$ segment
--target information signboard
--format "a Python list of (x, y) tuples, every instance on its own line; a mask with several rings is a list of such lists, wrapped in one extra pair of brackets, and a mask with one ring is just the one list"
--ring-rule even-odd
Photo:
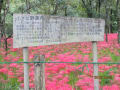
[(35, 46), (45, 45), (60, 44), (65, 43), (78, 42), (95, 41), (103, 41), (104, 39), (104, 31), (105, 21), (101, 19), (87, 18), (66, 17), (55, 16), (41, 15), (40, 15), (22, 14), (14, 14), (13, 17), (13, 47), (16, 48), (24, 47)]

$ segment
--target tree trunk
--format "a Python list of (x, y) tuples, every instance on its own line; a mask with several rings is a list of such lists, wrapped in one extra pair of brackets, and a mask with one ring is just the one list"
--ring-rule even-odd
[(82, 0), (83, 6), (86, 10), (87, 16), (91, 18), (93, 17), (92, 8), (92, 3), (91, 5), (92, 1), (90, 0), (89, 3), (87, 1), (87, 5), (84, 0)]
[(106, 38), (106, 42), (108, 42), (107, 34), (109, 29), (108, 20), (108, 7), (105, 6), (106, 14), (105, 20), (106, 24), (105, 22), (105, 28)]
[(7, 54), (8, 46), (7, 39), (9, 38), (5, 38), (4, 40), (5, 44), (6, 55)]
[(53, 15), (56, 15), (58, 10), (58, 4), (56, 3), (53, 13)]
[(29, 5), (29, 0), (26, 0), (26, 9), (27, 13), (30, 13), (30, 9), (29, 11), (30, 5), (29, 7), (30, 3)]
[(65, 16), (67, 16), (67, 7), (65, 7)]
[(113, 10), (111, 8), (110, 13), (110, 33), (113, 33), (112, 26), (112, 15), (113, 11), (112, 13)]
[(0, 25), (1, 23), (1, 15), (2, 17), (1, 13), (3, 2), (3, 0), (0, 0)]
[(1, 49), (1, 44), (2, 34), (1, 33), (2, 29), (2, 25), (0, 23), (0, 47)]
[(116, 17), (118, 18), (119, 6), (120, 0), (117, 0), (116, 3)]
[(118, 35), (118, 43), (120, 43), (120, 20), (119, 11), (120, 13), (119, 6), (120, 0), (117, 0), (116, 3), (116, 13), (117, 23)]
[(2, 17), (1, 12), (2, 8), (3, 0), (0, 0), (0, 38), (2, 38), (2, 27), (3, 29), (2, 24)]
[(99, 14), (99, 18), (100, 18), (101, 10), (100, 11), (101, 5), (101, 0), (99, 0), (99, 9), (98, 10)]
[(120, 43), (120, 18), (118, 18), (118, 43)]

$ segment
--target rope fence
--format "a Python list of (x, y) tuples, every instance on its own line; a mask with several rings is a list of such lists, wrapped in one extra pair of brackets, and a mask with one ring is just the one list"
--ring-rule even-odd
[(42, 61), (38, 61), (40, 62), (0, 62), (0, 64), (6, 64), (19, 63), (64, 63), (77, 64), (115, 64), (120, 65), (120, 62), (106, 62), (108, 63), (104, 62), (50, 62), (46, 61), (48, 62)]
[[(0, 65), (5, 64), (9, 64), (7, 65), (14, 63), (18, 64), (22, 64), (26, 63), (27, 64), (31, 64), (31, 63), (35, 64), (34, 66), (34, 70), (39, 70), (41, 70), (39, 69), (44, 70), (38, 66), (40, 66), (39, 62), (40, 63), (42, 64), (40, 65), (52, 63), (57, 64), (84, 64), (81, 66), (74, 67), (70, 69), (69, 68), (71, 67), (67, 66), (69, 67), (66, 66), (65, 70), (66, 72), (70, 70), (70, 73), (65, 75), (68, 76), (69, 82), (67, 84), (71, 86), (72, 88), (76, 90), (80, 90), (80, 89), (80, 88), (88, 86), (88, 88), (92, 87), (89, 85), (93, 85), (93, 81), (94, 79), (98, 79), (100, 81), (100, 85), (99, 89), (103, 89), (105, 85), (110, 84), (111, 86), (117, 83), (114, 82), (116, 80), (114, 79), (118, 77), (114, 75), (112, 75), (108, 74), (112, 71), (113, 68), (113, 72), (119, 73), (115, 71), (119, 70), (117, 69), (119, 68), (114, 69), (115, 67), (110, 68), (104, 72), (99, 71), (99, 75), (95, 75), (94, 76), (92, 67), (89, 67), (89, 65), (93, 65), (95, 64), (100, 65), (104, 64), (111, 65), (115, 65), (113, 64), (119, 65), (120, 63), (120, 62), (67, 62), (51, 61), (37, 61), (21, 62), (15, 61), (17, 62), (0, 62)], [(15, 76), (19, 74), (20, 75), (21, 75), (23, 79), (23, 73), (19, 72), (14, 72), (18, 74), (12, 75), (16, 78), (12, 78), (6, 77), (6, 80), (9, 80), (8, 83), (0, 83), (0, 88), (2, 88), (6, 90), (10, 90), (8, 89), (15, 90), (24, 90), (22, 86), (20, 85), (24, 85), (23, 84), (22, 80), (21, 82), (14, 81), (19, 79), (17, 78), (19, 77), (15, 77)], [(44, 77), (36, 77), (44, 73), (38, 72), (40, 73), (34, 73), (35, 76), (29, 77), (31, 81), (32, 79), (33, 81), (32, 77), (33, 79), (34, 77), (34, 81), (30, 82), (31, 86), (32, 84), (37, 85), (39, 84), (40, 87), (40, 83), (41, 83), (39, 79), (37, 78), (42, 78), (41, 80), (43, 80), (43, 78)], [(51, 81), (53, 77), (50, 77), (48, 76), (46, 77), (48, 81), (47, 80), (45, 84), (47, 88), (49, 85), (47, 84), (50, 79)], [(52, 73), (51, 71), (51, 75), (55, 75), (53, 76), (55, 77), (59, 76), (59, 72), (54, 74), (54, 72)], [(34, 87), (30, 87), (30, 90), (35, 90), (36, 86)], [(88, 79), (92, 81), (87, 82), (84, 80)], [(47, 75), (51, 69), (49, 70), (47, 70), (46, 74)], [(11, 71), (14, 71), (14, 68), (10, 68)], [(29, 72), (29, 75), (32, 75), (32, 72)], [(40, 82), (35, 82), (38, 80)], [(102, 67), (101, 71), (103, 69)], [(62, 69), (59, 70), (62, 71)], [(83, 74), (83, 78), (80, 77), (82, 77)], [(58, 82), (60, 82), (59, 79)], [(81, 90), (85, 90), (83, 89), (81, 89)], [(112, 81), (113, 81), (113, 82), (109, 82)], [(37, 89), (40, 90), (42, 89)], [(37, 72), (39, 71), (35, 71)], [(42, 75), (44, 76), (46, 76), (44, 75)], [(79, 76), (80, 78), (78, 78)], [(65, 82), (64, 84), (66, 84)], [(116, 90), (118, 90), (117, 88)], [(35, 69), (36, 68), (38, 69)], [(93, 74), (90, 74), (91, 73)], [(36, 78), (38, 79), (35, 79)], [(82, 82), (83, 81), (85, 82)]]

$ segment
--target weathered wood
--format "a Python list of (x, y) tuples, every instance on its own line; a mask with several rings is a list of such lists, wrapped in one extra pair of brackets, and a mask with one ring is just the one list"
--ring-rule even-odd
[[(25, 90), (25, 89), (20, 87), (19, 90)], [(29, 90), (36, 90), (33, 88), (29, 88)]]
[[(94, 90), (99, 90), (99, 79), (96, 79), (95, 77), (98, 77), (98, 64), (94, 64), (94, 85)], [(97, 63), (98, 62), (97, 57), (97, 42), (95, 40), (93, 43), (92, 41), (93, 49), (93, 62)]]
[[(29, 90), (29, 68), (28, 63), (24, 63), (24, 90)], [(29, 55), (27, 54), (29, 54), (28, 51), (28, 47), (24, 47), (23, 50), (23, 56), (24, 62), (28, 62)]]
[(48, 45), (59, 44), (75, 42), (79, 42), (96, 41), (104, 41), (104, 31), (105, 21), (101, 19), (87, 18), (68, 17), (53, 16), (41, 15), (23, 14), (14, 14), (13, 21), (13, 46), (14, 48), (25, 47), (33, 46)]
[[(43, 63), (36, 63), (34, 64), (35, 68), (34, 66), (35, 70), (35, 77), (34, 75), (35, 79), (35, 90), (45, 90), (45, 64)], [(45, 61), (45, 59), (44, 55), (36, 55), (34, 59), (34, 61)]]

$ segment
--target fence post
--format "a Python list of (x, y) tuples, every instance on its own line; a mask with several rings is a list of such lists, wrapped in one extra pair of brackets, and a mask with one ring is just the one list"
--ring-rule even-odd
[[(29, 68), (28, 63), (24, 63), (24, 90), (29, 90)], [(23, 50), (23, 54), (24, 62), (28, 62), (29, 55), (28, 48), (29, 47), (24, 47)]]
[[(94, 80), (94, 90), (99, 90), (99, 79), (98, 79), (94, 77), (98, 76), (98, 64), (94, 64), (94, 76), (93, 74), (94, 78), (93, 76)], [(93, 48), (93, 62), (97, 63), (98, 62), (97, 59), (97, 42), (95, 41), (92, 42)]]
[[(43, 63), (35, 63), (34, 66), (35, 76), (34, 74), (35, 80), (35, 90), (45, 90), (45, 64)], [(35, 62), (39, 61), (43, 61), (44, 63), (45, 59), (44, 55), (35, 55), (34, 61), (37, 61)]]

